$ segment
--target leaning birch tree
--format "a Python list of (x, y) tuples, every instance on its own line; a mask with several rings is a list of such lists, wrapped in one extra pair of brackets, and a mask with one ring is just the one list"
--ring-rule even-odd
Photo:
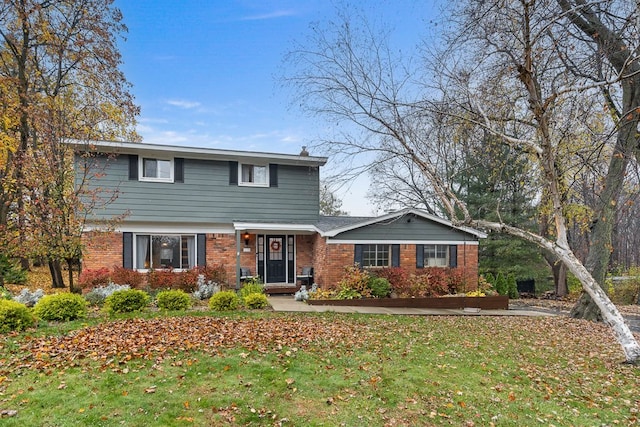
[[(556, 257), (579, 279), (585, 291), (595, 301), (624, 351), (626, 363), (640, 363), (640, 347), (619, 311), (569, 246), (567, 220), (567, 165), (585, 163), (583, 150), (615, 157), (615, 147), (598, 128), (583, 119), (597, 112), (598, 103), (593, 101), (602, 87), (613, 82), (594, 82), (567, 71), (566, 60), (574, 49), (583, 49), (569, 33), (568, 21), (554, 1), (469, 1), (456, 9), (455, 31), (446, 35), (444, 47), (431, 56), (428, 64), (434, 72), (432, 77), (422, 76), (418, 85), (416, 75), (399, 66), (402, 62), (388, 46), (385, 35), (366, 25), (357, 28), (344, 14), (342, 22), (323, 28), (315, 27), (311, 45), (303, 46), (290, 53), (289, 62), (299, 66), (287, 80), (298, 89), (300, 104), (310, 112), (319, 114), (362, 132), (362, 138), (337, 138), (325, 141), (323, 147), (332, 155), (366, 156), (373, 152), (384, 156), (405, 158), (418, 169), (439, 201), (441, 211), (455, 224), (472, 226), (493, 232), (501, 232), (533, 243)], [(482, 136), (488, 133), (503, 144), (527, 156), (540, 187), (538, 193), (550, 220), (546, 235), (505, 223), (498, 212), (496, 222), (475, 217), (455, 191), (450, 175), (443, 173), (447, 157), (461, 148), (482, 150)], [(583, 135), (591, 135), (593, 142), (574, 153), (570, 147)], [(443, 126), (447, 129), (473, 129), (465, 132), (442, 132)]]

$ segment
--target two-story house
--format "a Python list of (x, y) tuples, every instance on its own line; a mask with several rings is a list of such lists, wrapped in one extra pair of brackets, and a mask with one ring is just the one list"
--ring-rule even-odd
[[(346, 266), (356, 262), (365, 267), (399, 266), (413, 272), (428, 266), (452, 267), (461, 270), (470, 283), (477, 283), (478, 265), (478, 239), (486, 236), (477, 230), (452, 226), (450, 222), (415, 209), (402, 210), (377, 217), (328, 217), (319, 215), (320, 167), (326, 164), (327, 158), (310, 156), (305, 150), (299, 155), (170, 146), (134, 143), (95, 142), (89, 145), (75, 144), (77, 154), (88, 151), (95, 154), (91, 160), (101, 171), (90, 183), (91, 187), (110, 189), (116, 196), (113, 201), (92, 213), (84, 240), (83, 268), (92, 269), (117, 265), (142, 271), (161, 268), (189, 269), (195, 266), (224, 264), (231, 283), (239, 284), (241, 268), (248, 269), (272, 287), (293, 285), (304, 267), (314, 267), (314, 282), (322, 286), (338, 283)], [(120, 216), (114, 231), (103, 233), (97, 231), (99, 222)], [(76, 155), (77, 168), (84, 161), (82, 155)]]

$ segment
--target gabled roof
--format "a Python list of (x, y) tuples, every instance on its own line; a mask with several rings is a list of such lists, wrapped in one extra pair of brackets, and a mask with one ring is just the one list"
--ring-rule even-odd
[(473, 228), (456, 226), (451, 222), (447, 220), (417, 209), (411, 208), (400, 210), (376, 217), (334, 217), (322, 216), (317, 226), (321, 235), (325, 237), (334, 237), (344, 232), (408, 215), (415, 215), (451, 228), (465, 232), (480, 238), (486, 238), (487, 234)]
[(266, 162), (271, 161), (280, 164), (303, 166), (324, 166), (327, 161), (327, 157), (260, 152), (205, 148), (176, 146), (156, 144), (106, 141), (83, 141), (71, 140), (66, 143), (79, 149), (103, 153), (126, 154), (142, 154), (150, 156), (172, 156), (198, 159), (240, 161), (259, 161)]

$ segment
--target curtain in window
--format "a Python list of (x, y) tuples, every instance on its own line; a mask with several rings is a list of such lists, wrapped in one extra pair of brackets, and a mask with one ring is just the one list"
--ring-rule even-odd
[(136, 238), (136, 262), (134, 268), (141, 269), (145, 269), (150, 267), (149, 246), (149, 242), (150, 236), (146, 235), (137, 235)]
[(187, 253), (188, 265), (183, 265), (182, 268), (193, 268), (196, 264), (195, 238), (192, 236), (184, 236), (181, 238), (186, 239), (187, 245)]

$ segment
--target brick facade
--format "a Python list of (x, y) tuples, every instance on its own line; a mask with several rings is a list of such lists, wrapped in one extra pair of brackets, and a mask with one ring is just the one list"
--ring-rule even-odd
[[(300, 274), (304, 266), (314, 266), (314, 281), (325, 288), (335, 286), (343, 276), (345, 266), (354, 265), (354, 244), (327, 244), (326, 239), (317, 234), (296, 236), (296, 275)], [(108, 233), (89, 232), (82, 237), (85, 248), (83, 259), (83, 269), (111, 268), (123, 265), (123, 234), (118, 232)], [(236, 241), (235, 234), (206, 234), (206, 265), (224, 265), (229, 283), (234, 285), (236, 278)], [(478, 274), (478, 245), (458, 245), (457, 256), (457, 270), (462, 271), (467, 280), (467, 291), (476, 289)], [(251, 269), (252, 274), (256, 274), (256, 234), (251, 234), (247, 246), (242, 236), (240, 254), (240, 265)], [(410, 273), (420, 274), (422, 269), (416, 268), (416, 246), (412, 244), (400, 244), (400, 266)], [(246, 253), (243, 248), (251, 248)]]
[[(324, 238), (316, 236), (314, 264), (316, 268), (315, 282), (324, 287), (331, 287), (338, 283), (344, 274), (344, 267), (354, 264), (354, 244), (327, 244)], [(467, 282), (467, 291), (476, 289), (478, 276), (478, 245), (457, 245), (457, 271), (461, 271)], [(400, 244), (400, 266), (409, 273), (420, 274), (422, 269), (416, 267), (416, 246), (412, 244)]]

